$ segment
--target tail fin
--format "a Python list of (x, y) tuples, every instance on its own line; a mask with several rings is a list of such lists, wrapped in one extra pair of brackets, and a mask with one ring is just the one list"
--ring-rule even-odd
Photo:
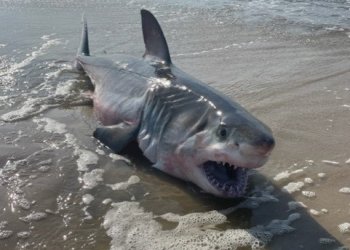
[(88, 36), (88, 28), (86, 19), (84, 13), (82, 17), (83, 25), (81, 40), (81, 43), (77, 53), (77, 55), (81, 55), (88, 56), (90, 55), (89, 45)]

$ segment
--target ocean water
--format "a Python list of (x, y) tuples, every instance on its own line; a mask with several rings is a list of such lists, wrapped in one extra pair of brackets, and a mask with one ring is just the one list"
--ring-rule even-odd
[[(0, 249), (345, 249), (350, 246), (350, 30), (350, 1), (329, 1), (256, 0), (246, 1), (210, 0), (189, 1), (105, 0), (101, 1), (55, 0), (0, 0)], [(106, 54), (124, 53), (141, 57), (144, 51), (139, 12), (142, 7), (151, 10), (159, 20), (168, 42), (173, 61), (178, 67), (227, 94), (271, 127), (278, 142), (269, 162), (263, 167), (251, 172), (249, 189), (244, 199), (230, 200), (216, 198), (202, 192), (194, 186), (159, 172), (139, 153), (131, 149), (124, 155), (115, 154), (92, 137), (92, 133), (99, 123), (93, 113), (89, 93), (88, 79), (73, 70), (71, 65), (80, 41), (81, 15), (85, 13), (89, 25), (91, 54), (98, 56)]]

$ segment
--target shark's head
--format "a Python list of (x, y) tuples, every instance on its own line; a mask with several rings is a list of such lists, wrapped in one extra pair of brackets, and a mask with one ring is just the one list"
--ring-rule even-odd
[(146, 60), (151, 61), (155, 68), (155, 75), (160, 79), (165, 77), (170, 84), (164, 84), (153, 89), (148, 97), (143, 114), (143, 120), (138, 137), (139, 144), (146, 157), (155, 163), (155, 167), (174, 176), (193, 182), (204, 190), (217, 196), (232, 198), (243, 196), (247, 183), (247, 169), (260, 167), (266, 162), (274, 146), (275, 142), (270, 129), (235, 102), (229, 98), (181, 71), (172, 64), (166, 40), (158, 22), (149, 11), (141, 10), (143, 34), (146, 50), (144, 56)]
[[(275, 144), (275, 142), (270, 129), (242, 108), (238, 106), (230, 112), (218, 111), (207, 116), (202, 116), (201, 120), (195, 123), (194, 133), (177, 146), (174, 157), (170, 157), (177, 166), (170, 167), (162, 170), (179, 177), (190, 181), (194, 183), (205, 191), (217, 196), (229, 198), (241, 197), (246, 190), (249, 169), (258, 168), (265, 164)], [(173, 165), (169, 160), (169, 166)]]

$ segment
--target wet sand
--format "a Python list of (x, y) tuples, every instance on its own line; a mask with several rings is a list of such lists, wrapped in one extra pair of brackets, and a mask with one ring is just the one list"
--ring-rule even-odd
[[(8, 221), (7, 225), (0, 226), (0, 249), (109, 249), (112, 241), (119, 238), (102, 225), (109, 221), (105, 214), (113, 210), (110, 201), (120, 205), (125, 201), (134, 202), (146, 211), (141, 213), (141, 220), (150, 217), (149, 226), (160, 222), (163, 228), (160, 235), (178, 225), (156, 216), (172, 212), (181, 216), (200, 211), (205, 216), (213, 209), (226, 213), (227, 221), (213, 230), (249, 229), (259, 225), (267, 225), (274, 219), (284, 220), (297, 211), (301, 217), (290, 224), (295, 231), (274, 236), (265, 249), (332, 249), (350, 245), (349, 233), (340, 233), (338, 225), (349, 221), (350, 194), (338, 192), (342, 187), (349, 187), (350, 164), (345, 162), (350, 158), (349, 146), (350, 108), (350, 67), (349, 32), (345, 30), (332, 30), (273, 20), (265, 22), (255, 22), (243, 17), (235, 6), (189, 6), (182, 3), (171, 5), (145, 2), (92, 4), (61, 2), (40, 3), (33, 1), (27, 5), (2, 3), (0, 10), (0, 29), (4, 30), (0, 48), (0, 115), (2, 119), (0, 123), (0, 222)], [(80, 37), (80, 14), (85, 10), (90, 26), (91, 51), (96, 55), (123, 53), (139, 56), (144, 52), (138, 13), (142, 6), (153, 11), (159, 19), (168, 41), (174, 63), (183, 70), (211, 85), (233, 98), (271, 127), (276, 138), (277, 145), (268, 163), (252, 175), (248, 201), (219, 199), (203, 193), (194, 186), (166, 175), (152, 168), (150, 163), (132, 148), (122, 156), (115, 155), (91, 136), (98, 123), (84, 94), (88, 89), (85, 78), (70, 70), (70, 62), (74, 56)], [(113, 190), (109, 185), (127, 181), (133, 175), (139, 176), (140, 181), (130, 185), (124, 190)], [(282, 191), (289, 182), (304, 182), (302, 189), (291, 194)], [(287, 204), (292, 201), (301, 201), (308, 207), (291, 210)], [(274, 177), (283, 171), (296, 172), (287, 178), (275, 181)], [(252, 197), (262, 197), (267, 201), (252, 208)], [(300, 191), (314, 191), (316, 196), (308, 198)], [(319, 242), (322, 237), (336, 240), (325, 245)], [(9, 233), (9, 238), (1, 239), (1, 233)], [(311, 178), (314, 182), (309, 184), (305, 177)], [(234, 206), (242, 207), (228, 212)], [(318, 173), (324, 173), (326, 177), (319, 177)], [(310, 208), (319, 211), (317, 216)], [(129, 222), (130, 228), (138, 225)], [(90, 203), (89, 195), (95, 197)], [(144, 239), (145, 243), (155, 239)], [(199, 233), (193, 231), (193, 238)]]

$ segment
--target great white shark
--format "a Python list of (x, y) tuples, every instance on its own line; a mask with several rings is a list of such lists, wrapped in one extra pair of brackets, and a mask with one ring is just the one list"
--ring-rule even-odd
[(112, 58), (106, 57), (102, 58), (90, 56), (87, 24), (84, 17), (81, 44), (79, 48), (75, 62), (76, 67), (87, 74), (94, 86), (94, 92), (92, 96), (94, 109), (103, 126), (97, 128), (93, 136), (118, 153), (131, 142), (135, 140), (145, 156), (152, 162), (154, 167), (173, 176), (192, 182), (208, 193), (222, 197), (231, 198), (243, 196), (247, 185), (247, 169), (260, 167), (265, 164), (275, 144), (271, 130), (264, 124), (237, 103), (215, 89), (205, 84), (177, 68), (172, 62), (167, 43), (161, 28), (155, 17), (149, 11), (142, 9), (141, 14), (143, 36), (146, 50), (142, 58), (120, 55)]

